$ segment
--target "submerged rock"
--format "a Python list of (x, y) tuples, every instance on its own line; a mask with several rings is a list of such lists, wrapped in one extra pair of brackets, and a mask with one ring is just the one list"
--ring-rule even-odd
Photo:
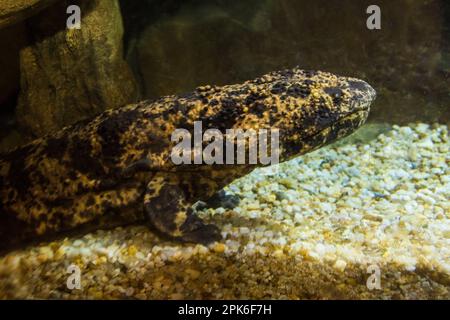
[(132, 73), (123, 58), (122, 42), (123, 30), (120, 10), (118, 1), (108, 1), (100, 0), (90, 1), (84, 0), (80, 2), (81, 12), (81, 29), (67, 29), (66, 25), (68, 1), (59, 1), (26, 21), (29, 43), (20, 53), (21, 77), (21, 91), (17, 108), (17, 120), (20, 125), (38, 137), (81, 119), (90, 117), (106, 109), (118, 107), (131, 102), (136, 99), (136, 87)]
[(0, 29), (4, 27), (18, 22), (25, 19), (30, 16), (38, 12), (49, 5), (58, 0), (2, 0), (0, 3)]

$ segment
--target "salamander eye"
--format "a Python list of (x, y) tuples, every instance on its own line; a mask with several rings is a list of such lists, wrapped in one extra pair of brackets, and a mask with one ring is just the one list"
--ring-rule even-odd
[(324, 88), (324, 92), (331, 96), (335, 105), (339, 105), (342, 101), (343, 93), (342, 89), (338, 87), (326, 87), (328, 88)]

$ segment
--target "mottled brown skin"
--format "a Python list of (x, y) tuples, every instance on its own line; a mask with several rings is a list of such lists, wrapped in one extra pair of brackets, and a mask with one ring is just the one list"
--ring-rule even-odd
[(175, 142), (171, 142), (171, 134), (176, 129), (183, 128), (193, 132), (193, 121), (202, 121), (203, 129), (216, 128), (225, 133), (226, 129), (246, 129), (278, 128), (280, 132), (280, 162), (308, 152), (352, 132), (366, 120), (375, 92), (367, 83), (353, 78), (339, 77), (329, 73), (292, 69), (268, 74), (246, 83), (220, 87), (208, 86), (198, 88), (195, 92), (181, 96), (167, 96), (154, 101), (148, 101), (105, 112), (92, 120), (81, 122), (0, 156), (0, 243), (5, 246), (88, 226), (100, 228), (130, 223), (146, 223), (162, 233), (182, 241), (208, 243), (221, 239), (218, 227), (205, 224), (195, 215), (191, 205), (200, 200), (206, 200), (229, 183), (254, 169), (256, 165), (174, 165), (170, 157)]

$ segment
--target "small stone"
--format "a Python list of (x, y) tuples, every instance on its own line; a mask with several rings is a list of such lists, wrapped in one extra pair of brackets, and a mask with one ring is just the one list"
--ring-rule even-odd
[(336, 261), (334, 265), (334, 268), (342, 272), (346, 270), (345, 269), (347, 265), (347, 264), (344, 260), (340, 260), (340, 259)]
[(223, 253), (226, 249), (226, 245), (222, 243), (216, 243), (213, 248), (213, 250), (217, 253)]
[(136, 246), (132, 245), (128, 248), (128, 255), (131, 256), (135, 256), (137, 252), (137, 250)]
[(260, 207), (259, 203), (255, 202), (252, 202), (247, 205), (247, 210), (256, 210), (260, 209)]
[(200, 274), (200, 272), (196, 270), (192, 269), (186, 269), (185, 272), (191, 279), (195, 280), (199, 278)]
[(414, 146), (412, 146), (412, 147), (408, 149), (408, 159), (413, 162), (416, 162), (418, 159), (418, 152), (416, 147)]
[(183, 294), (181, 293), (174, 293), (170, 295), (170, 299), (173, 300), (183, 300), (185, 298)]
[(274, 251), (272, 255), (277, 258), (280, 258), (284, 256), (283, 250), (279, 249), (278, 249)]
[(128, 297), (132, 296), (135, 290), (133, 289), (135, 288), (129, 287), (131, 288), (127, 288), (126, 292), (125, 290), (125, 295)]
[(73, 246), (76, 247), (81, 247), (83, 245), (83, 241), (81, 240), (76, 240), (73, 242)]

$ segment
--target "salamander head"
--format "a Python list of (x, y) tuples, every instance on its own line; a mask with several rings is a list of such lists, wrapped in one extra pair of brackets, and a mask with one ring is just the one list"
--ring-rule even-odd
[(375, 90), (364, 81), (354, 78), (336, 76), (330, 73), (318, 71), (306, 71), (298, 69), (292, 69), (278, 72), (273, 72), (254, 80), (246, 82), (250, 92), (244, 100), (245, 112), (234, 126), (246, 129), (278, 128), (280, 136), (280, 160), (284, 161), (294, 156), (304, 154), (342, 137), (349, 135), (365, 122), (369, 113), (370, 105), (376, 96)]
[(258, 78), (241, 84), (227, 85), (222, 87), (210, 86), (199, 87), (194, 93), (178, 97), (172, 96), (163, 98), (159, 103), (167, 111), (161, 112), (153, 105), (150, 110), (168, 115), (163, 123), (171, 125), (171, 129), (181, 128), (193, 134), (195, 122), (201, 122), (203, 130), (215, 129), (224, 135), (231, 129), (247, 132), (251, 130), (256, 133), (261, 129), (279, 129), (279, 161), (284, 161), (296, 156), (309, 152), (353, 132), (365, 122), (368, 116), (370, 105), (376, 96), (376, 92), (369, 84), (356, 78), (342, 77), (326, 72), (316, 71), (306, 71), (295, 68), (270, 73)]
[[(366, 122), (369, 112), (371, 103), (376, 98), (376, 92), (370, 85), (360, 79), (336, 76), (332, 74), (323, 72), (312, 72), (295, 70), (291, 80), (287, 81), (290, 85), (280, 103), (280, 116), (278, 125), (282, 131), (280, 136), (281, 152), (281, 157), (286, 158), (311, 151), (350, 134)], [(288, 117), (281, 117), (283, 108), (288, 113)]]

